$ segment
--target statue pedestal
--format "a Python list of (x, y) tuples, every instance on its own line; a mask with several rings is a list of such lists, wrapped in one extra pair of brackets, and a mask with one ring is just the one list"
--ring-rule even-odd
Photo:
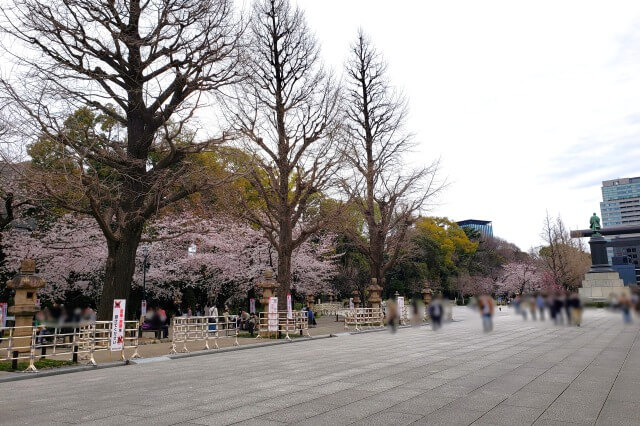
[(590, 272), (585, 275), (585, 278), (582, 283), (582, 288), (579, 288), (579, 294), (582, 299), (589, 301), (608, 301), (611, 296), (620, 297), (623, 293), (630, 298), (630, 289), (624, 286), (623, 280), (619, 276), (617, 272), (614, 271), (610, 272)]

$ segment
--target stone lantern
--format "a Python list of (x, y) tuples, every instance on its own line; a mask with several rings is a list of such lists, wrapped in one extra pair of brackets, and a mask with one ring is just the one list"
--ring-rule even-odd
[(432, 291), (430, 288), (426, 287), (422, 290), (423, 303), (424, 301), (425, 306), (428, 306), (430, 303), (432, 299)]
[(382, 301), (381, 297), (381, 293), (383, 288), (377, 284), (377, 279), (372, 277), (371, 281), (371, 285), (367, 288), (369, 292), (369, 296), (368, 300), (370, 304), (371, 308), (379, 309)]
[[(7, 281), (7, 287), (11, 288), (15, 290), (14, 303), (7, 311), (15, 316), (15, 325), (13, 346), (21, 348), (13, 352), (14, 358), (17, 358), (19, 352), (29, 352), (29, 348), (31, 344), (33, 317), (40, 309), (36, 307), (37, 295), (37, 290), (45, 286), (45, 281), (35, 274), (35, 261), (31, 259), (24, 259), (21, 263), (21, 268), (20, 273), (11, 280)], [(14, 364), (17, 364), (17, 360), (14, 360)]]
[(273, 272), (269, 267), (263, 273), (264, 279), (256, 285), (262, 289), (262, 297), (259, 302), (264, 306), (268, 306), (269, 298), (275, 296), (275, 292), (279, 284), (274, 280), (273, 276)]
[(310, 292), (306, 294), (306, 302), (309, 308), (309, 309), (313, 310), (314, 306), (314, 294)]
[(424, 315), (424, 320), (426, 321), (430, 321), (428, 307), (432, 299), (432, 290), (427, 286), (422, 290), (422, 294), (424, 305), (424, 310), (425, 308)]
[[(270, 268), (266, 268), (263, 274), (264, 277), (262, 281), (257, 284), (262, 290), (262, 297), (259, 301), (268, 313), (269, 298), (276, 295), (276, 289), (278, 288), (278, 284), (273, 277), (273, 272)], [(259, 320), (259, 336), (264, 337), (269, 335), (269, 333), (266, 329), (263, 329), (263, 325), (261, 324), (261, 320)], [(266, 321), (264, 325), (266, 328)]]
[(353, 298), (354, 308), (359, 308), (361, 300), (360, 299), (360, 293), (358, 290), (354, 290), (352, 293)]

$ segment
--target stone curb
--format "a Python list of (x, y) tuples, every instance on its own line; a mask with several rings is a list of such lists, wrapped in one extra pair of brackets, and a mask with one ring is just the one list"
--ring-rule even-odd
[[(387, 327), (383, 328), (362, 330), (360, 331), (348, 331), (340, 333), (315, 336), (311, 337), (296, 338), (289, 341), (284, 340), (257, 344), (252, 344), (191, 352), (147, 358), (145, 360), (156, 358), (158, 362), (168, 360), (210, 355), (221, 353), (231, 352), (256, 348), (311, 341), (349, 335), (356, 335), (379, 332), (388, 331)], [(55, 369), (44, 370), (33, 373), (15, 373), (15, 375), (8, 377), (0, 377), (0, 383), (18, 381), (50, 376), (65, 374), (123, 366), (131, 364), (143, 364), (147, 362), (143, 361), (137, 362), (135, 359), (124, 362), (115, 362), (100, 364), (95, 366), (89, 365), (66, 367)], [(412, 328), (417, 326), (409, 325), (398, 326), (398, 329)], [(417, 327), (425, 327), (429, 324), (423, 324)]]
[(94, 365), (85, 365), (42, 370), (37, 372), (31, 372), (15, 373), (15, 375), (7, 377), (0, 377), (0, 383), (18, 381), (50, 376), (54, 376), (64, 374), (68, 374), (85, 371), (109, 368), (128, 365), (129, 361), (121, 362), (114, 362), (101, 364), (93, 366)]
[[(50, 376), (65, 374), (123, 366), (139, 363), (135, 359), (124, 362), (114, 362), (95, 365), (85, 365), (43, 370), (34, 373), (28, 372), (20, 373), (7, 377), (0, 377), (0, 383), (18, 381)], [(232, 352), (242, 350), (247, 350), (255, 348), (302, 342), (335, 337), (333, 334), (329, 334), (303, 338), (297, 338), (290, 341), (280, 341), (258, 344), (250, 344), (246, 345), (229, 347), (218, 349), (200, 351), (181, 354), (166, 355), (144, 359), (158, 358), (158, 361), (169, 359), (178, 359), (198, 356), (211, 355), (219, 353)], [(146, 362), (142, 360), (139, 364), (144, 364)]]
[(327, 338), (336, 337), (334, 334), (329, 334), (310, 337), (296, 338), (289, 341), (284, 340), (259, 344), (252, 344), (227, 347), (218, 349), (214, 349), (183, 353), (168, 355), (165, 357), (172, 359), (177, 359), (221, 353), (252, 349), (252, 348), (273, 346), (287, 344), (318, 340)]

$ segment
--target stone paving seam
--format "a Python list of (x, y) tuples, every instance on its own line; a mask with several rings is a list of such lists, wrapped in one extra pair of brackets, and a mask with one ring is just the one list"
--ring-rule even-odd
[[(605, 345), (593, 358), (586, 367), (584, 367), (576, 377), (569, 383), (567, 385), (564, 389), (549, 405), (534, 421), (532, 424), (534, 424), (540, 420), (543, 415), (544, 415), (554, 402), (558, 400), (576, 379), (596, 360), (601, 353), (608, 349), (608, 345)], [(605, 333), (609, 332), (609, 329), (602, 331), (601, 335)], [(620, 332), (610, 339), (611, 341), (620, 334)], [(583, 347), (590, 343), (591, 342), (587, 342)], [(609, 327), (612, 328), (614, 327)], [(604, 402), (603, 405), (604, 407)], [(602, 406), (601, 409), (602, 411)]]
[(598, 413), (596, 420), (593, 424), (597, 424), (600, 418), (603, 409), (606, 404), (607, 400), (608, 400), (612, 390), (619, 377), (621, 372), (629, 357), (629, 355), (633, 347), (637, 342), (640, 335), (640, 331), (637, 331), (634, 339), (632, 343), (629, 347), (626, 354), (625, 358), (617, 373), (615, 378), (608, 392), (604, 402)]
[[(548, 368), (544, 371), (536, 376), (531, 381), (524, 385), (520, 388), (513, 392), (512, 395), (516, 393), (521, 390), (534, 380), (543, 375), (553, 368), (558, 364), (573, 354), (573, 352), (568, 354), (554, 365)], [(546, 410), (562, 395), (563, 391), (554, 399), (536, 419), (532, 424), (537, 421), (539, 417), (543, 415)], [(485, 415), (489, 413), (495, 408), (510, 397), (507, 397), (502, 401), (497, 404), (477, 419), (474, 422), (482, 419)], [(587, 342), (577, 349), (581, 349), (590, 342)], [(577, 335), (577, 337), (583, 336), (586, 332)], [(546, 355), (546, 353), (542, 353), (538, 358)], [(599, 334), (603, 334), (607, 332), (606, 330)], [(567, 389), (568, 388), (573, 381), (567, 385)], [(588, 366), (581, 371), (581, 372), (585, 370)], [(597, 358), (597, 354), (594, 358)], [(575, 378), (579, 377), (579, 373), (577, 377)]]
[[(514, 370), (512, 369), (499, 376), (487, 383), (471, 390), (466, 394), (469, 394), (487, 385), (496, 380), (500, 377), (507, 375), (510, 372)], [(498, 405), (505, 401), (505, 400), (509, 398), (507, 397), (501, 401), (477, 419), (474, 422), (478, 420)], [(549, 340), (553, 339), (559, 336), (550, 334), (556, 334), (554, 333), (547, 333), (543, 335), (545, 336), (549, 336)], [(434, 413), (448, 406), (453, 404), (458, 400), (461, 398), (456, 398), (455, 400), (448, 404), (435, 411), (434, 412)], [(519, 351), (513, 354), (509, 355), (509, 358), (514, 356), (514, 355), (522, 353), (522, 352), (526, 352), (529, 348), (525, 348), (525, 349)], [(566, 355), (562, 359), (555, 363), (555, 365), (570, 356), (574, 352), (571, 352)], [(582, 336), (587, 333), (586, 329), (585, 331), (577, 335), (576, 338), (578, 338)], [(552, 366), (536, 377), (536, 378), (544, 374), (553, 367), (553, 366)], [(417, 422), (424, 419), (433, 413), (430, 414), (425, 416), (420, 419), (421, 420), (415, 421)], [(588, 344), (590, 342), (588, 341), (581, 346), (579, 347), (581, 348)], [(560, 331), (559, 329), (551, 329), (551, 332)], [(525, 387), (528, 383), (527, 383), (517, 390), (516, 391), (520, 390)], [(562, 392), (556, 399), (554, 399), (550, 405), (561, 396)], [(518, 336), (518, 338), (520, 338), (523, 340), (527, 337)], [(547, 355), (544, 353), (539, 356), (535, 358), (537, 358)], [(488, 365), (491, 365), (499, 362), (502, 360), (498, 360), (493, 363)], [(535, 334), (536, 329), (535, 329), (529, 334)], [(599, 334), (603, 334), (607, 332), (609, 330), (606, 330)], [(507, 342), (515, 339), (507, 339), (506, 342)], [(605, 346), (598, 354), (603, 351), (606, 347)], [(529, 383), (534, 380), (536, 379), (534, 377)], [(562, 329), (563, 332), (567, 329)], [(597, 354), (594, 358), (594, 359), (597, 358)], [(439, 387), (433, 388), (436, 389), (441, 386), (437, 386)], [(566, 386), (569, 387), (570, 383)], [(586, 369), (588, 366), (584, 368)]]
[[(392, 390), (393, 389), (403, 386), (403, 384), (402, 384), (377, 393), (373, 395), (365, 397), (361, 399), (354, 401), (353, 401), (346, 405), (360, 401), (378, 395), (383, 394)], [(394, 406), (402, 404), (402, 401), (387, 408), (383, 408), (380, 410), (373, 413), (366, 417), (365, 418), (365, 419), (374, 416), (379, 413), (386, 410), (393, 410)], [(419, 394), (412, 397), (412, 398), (416, 398), (430, 392), (430, 390), (425, 390), (425, 391)], [(363, 419), (357, 419), (352, 422), (348, 424), (355, 424), (362, 421)], [(416, 422), (422, 420), (428, 416), (429, 415), (425, 416), (421, 416)], [(320, 416), (325, 413), (322, 413), (315, 416), (312, 416), (305, 420), (311, 419), (314, 417)], [(521, 336), (520, 336), (505, 340), (507, 341), (514, 340), (517, 338), (521, 338)], [(535, 329), (534, 328), (530, 334), (534, 334), (534, 333), (539, 330)], [(390, 377), (396, 375), (392, 373), (388, 376), (384, 376), (386, 377)], [(485, 385), (482, 385), (477, 388), (472, 390), (471, 392), (472, 392)], [(521, 351), (516, 352), (520, 353), (527, 350), (528, 349), (524, 349)], [(501, 400), (497, 405), (504, 401), (505, 400)], [(439, 409), (434, 411), (434, 412), (439, 410), (445, 407), (442, 407)], [(499, 360), (494, 363), (500, 362)], [(450, 404), (446, 404), (445, 408), (448, 405)], [(499, 350), (498, 350), (494, 352), (499, 352)], [(547, 333), (545, 334), (549, 334), (551, 333)], [(507, 374), (508, 372), (504, 373)], [(455, 399), (454, 401), (451, 402), (455, 402)]]

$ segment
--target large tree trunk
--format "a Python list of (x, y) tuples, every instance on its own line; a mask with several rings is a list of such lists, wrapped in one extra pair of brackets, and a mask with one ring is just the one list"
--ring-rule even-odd
[[(141, 226), (139, 229), (127, 230), (130, 232), (123, 232), (122, 242), (108, 242), (108, 255), (105, 272), (105, 278), (102, 293), (98, 307), (97, 315), (99, 320), (110, 320), (111, 318), (114, 299), (128, 299), (130, 294), (132, 277), (135, 271), (135, 261), (137, 249), (140, 242), (142, 231)], [(127, 306), (127, 313), (135, 312), (135, 307), (131, 306)]]
[(286, 310), (286, 298), (290, 291), (291, 275), (291, 261), (293, 248), (292, 237), (292, 233), (288, 219), (280, 222), (281, 231), (279, 237), (278, 270), (277, 277), (277, 281), (279, 285), (277, 290), (278, 302), (278, 310)]
[(370, 233), (369, 237), (370, 243), (370, 254), (369, 258), (370, 262), (370, 278), (376, 278), (378, 285), (383, 286), (384, 252), (384, 244), (383, 240), (379, 234), (379, 226), (371, 220), (369, 225), (370, 229)]
[(290, 293), (291, 271), (291, 252), (280, 254), (278, 260), (278, 273), (277, 280), (279, 285), (277, 290), (278, 302), (278, 310), (286, 310), (286, 296)]

